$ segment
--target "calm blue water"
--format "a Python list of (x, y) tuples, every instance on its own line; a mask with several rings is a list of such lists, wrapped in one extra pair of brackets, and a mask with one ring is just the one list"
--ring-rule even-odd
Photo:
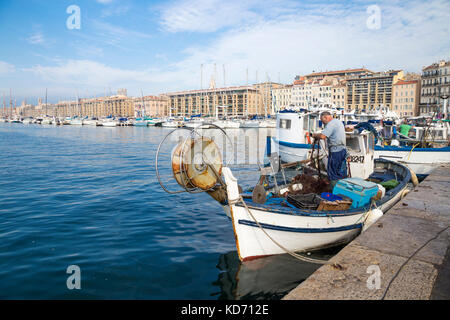
[[(205, 194), (169, 195), (161, 189), (156, 179), (154, 162), (157, 145), (169, 130), (161, 128), (122, 127), (114, 128), (63, 126), (62, 127), (0, 123), (0, 298), (5, 299), (79, 299), (257, 299), (261, 298), (278, 299), (301, 282), (319, 266), (298, 262), (287, 255), (262, 259), (249, 264), (241, 264), (237, 256), (231, 224), (220, 206)], [(70, 264), (81, 268), (81, 290), (67, 290), (66, 281), (69, 276), (65, 271)], [(166, 152), (162, 158), (169, 159)]]

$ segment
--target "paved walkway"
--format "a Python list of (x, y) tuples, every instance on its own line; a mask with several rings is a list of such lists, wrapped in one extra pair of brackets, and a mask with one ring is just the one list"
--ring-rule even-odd
[(378, 221), (338, 253), (332, 260), (342, 268), (338, 268), (327, 265), (323, 266), (283, 298), (288, 300), (293, 299), (450, 299), (450, 267), (449, 263), (450, 223), (450, 166), (440, 166), (411, 192)]

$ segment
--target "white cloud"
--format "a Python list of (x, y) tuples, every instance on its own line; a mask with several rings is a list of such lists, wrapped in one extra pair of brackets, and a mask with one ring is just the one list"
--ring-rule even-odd
[[(314, 71), (366, 66), (377, 71), (392, 68), (419, 71), (422, 66), (443, 58), (449, 58), (450, 44), (448, 37), (450, 26), (448, 15), (450, 11), (450, 2), (443, 0), (435, 0), (430, 2), (412, 1), (404, 4), (400, 2), (380, 2), (381, 15), (381, 30), (368, 30), (366, 22), (369, 17), (365, 10), (372, 2), (365, 5), (359, 2), (358, 6), (318, 4), (309, 4), (301, 7), (287, 6), (272, 18), (261, 20), (250, 25), (237, 26), (218, 36), (211, 42), (204, 46), (192, 46), (185, 51), (188, 57), (176, 64), (180, 72), (195, 72), (199, 77), (200, 63), (210, 64), (206, 74), (212, 75), (211, 64), (215, 62), (219, 65), (227, 64), (227, 83), (242, 84), (246, 81), (246, 68), (250, 68), (250, 82), (255, 81), (255, 72), (259, 69), (259, 80), (265, 80), (267, 71), (272, 80), (277, 81), (279, 72), (282, 81), (290, 82), (296, 74), (308, 73)], [(189, 27), (181, 24), (175, 24), (172, 30), (189, 31)]]
[(98, 87), (104, 87), (104, 85), (111, 85), (124, 83), (132, 81), (139, 82), (148, 81), (148, 74), (144, 71), (136, 71), (117, 68), (113, 68), (101, 63), (89, 60), (67, 60), (69, 61), (61, 62), (55, 66), (44, 66), (38, 65), (24, 70), (35, 74), (48, 81), (63, 84), (68, 84)]
[(161, 10), (161, 24), (166, 31), (173, 32), (185, 31), (202, 32), (213, 32), (225, 27), (237, 25), (244, 22), (248, 23), (257, 19), (258, 15), (251, 10), (254, 1), (240, 1), (232, 0), (228, 1), (216, 0), (181, 0), (167, 6)]
[(0, 75), (2, 75), (14, 72), (15, 70), (15, 66), (6, 62), (2, 61), (0, 61)]
[(39, 44), (41, 45), (45, 43), (45, 38), (42, 32), (36, 32), (26, 39), (29, 43), (34, 44)]
[(104, 4), (109, 4), (113, 2), (115, 0), (95, 0), (99, 3)]
[(108, 7), (104, 9), (101, 10), (101, 17), (106, 17), (122, 15), (126, 14), (130, 9), (130, 7), (120, 5), (122, 6), (116, 6)]
[[(293, 3), (280, 0), (274, 4), (275, 8), (267, 7), (264, 14), (254, 12), (252, 23), (243, 22), (234, 24), (228, 22), (240, 17), (232, 17), (226, 22), (220, 21), (216, 24), (193, 11), (179, 18), (170, 31), (174, 32), (207, 30), (227, 28), (226, 32), (219, 33), (210, 41), (202, 45), (191, 45), (182, 52), (183, 57), (174, 62), (164, 61), (164, 57), (170, 56), (161, 48), (154, 56), (162, 61), (161, 67), (150, 69), (124, 69), (89, 60), (65, 60), (53, 65), (44, 66), (38, 65), (26, 70), (50, 83), (72, 87), (83, 87), (102, 92), (105, 87), (127, 87), (130, 93), (138, 95), (141, 87), (146, 94), (200, 88), (200, 65), (204, 63), (203, 74), (203, 88), (207, 85), (213, 72), (213, 64), (217, 63), (217, 77), (216, 82), (220, 87), (223, 83), (222, 64), (226, 64), (226, 85), (241, 85), (246, 83), (246, 69), (249, 68), (249, 83), (254, 83), (257, 70), (259, 80), (266, 80), (266, 72), (272, 81), (278, 81), (278, 74), (281, 81), (287, 83), (292, 81), (295, 75), (319, 71), (353, 68), (364, 66), (375, 71), (385, 70), (390, 68), (411, 71), (420, 71), (421, 67), (441, 59), (449, 58), (450, 44), (448, 37), (450, 26), (448, 15), (450, 11), (450, 2), (444, 0), (399, 2), (379, 2), (381, 13), (381, 28), (377, 30), (368, 29), (366, 23), (368, 16), (365, 8), (373, 3), (358, 2), (357, 6), (321, 3), (317, 4), (303, 4), (300, 8)], [(149, 35), (98, 22), (95, 28), (102, 31), (98, 35), (110, 35), (113, 42), (128, 38), (145, 38)], [(204, 24), (196, 22), (189, 27), (190, 16), (199, 18)], [(161, 24), (168, 23), (169, 19), (163, 19)], [(216, 19), (221, 13), (213, 13)]]

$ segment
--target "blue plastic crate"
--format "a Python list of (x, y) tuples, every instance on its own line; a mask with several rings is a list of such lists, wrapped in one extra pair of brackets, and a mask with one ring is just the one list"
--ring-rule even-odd
[(353, 200), (351, 208), (356, 208), (363, 207), (369, 204), (372, 197), (376, 196), (379, 189), (377, 184), (373, 182), (367, 181), (360, 178), (347, 178), (338, 181), (333, 189), (333, 194), (347, 196)]

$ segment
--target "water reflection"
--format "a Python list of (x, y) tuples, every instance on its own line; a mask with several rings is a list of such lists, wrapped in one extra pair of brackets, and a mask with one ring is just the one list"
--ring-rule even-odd
[[(313, 264), (304, 262), (296, 259), (286, 254), (281, 255), (277, 255), (246, 262), (241, 262), (236, 251), (231, 251), (220, 256), (217, 267), (220, 271), (217, 281), (213, 284), (220, 287), (220, 293), (217, 299), (224, 300), (263, 300), (270, 299), (277, 300), (283, 297), (302, 282), (321, 266), (320, 264)], [(315, 258), (327, 260), (339, 252), (343, 247), (341, 246), (316, 252), (310, 256)]]

